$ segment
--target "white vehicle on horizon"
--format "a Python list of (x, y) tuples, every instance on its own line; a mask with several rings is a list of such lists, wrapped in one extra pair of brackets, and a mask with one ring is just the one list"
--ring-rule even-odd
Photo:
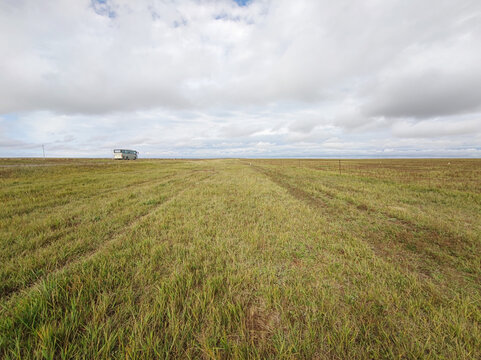
[(138, 152), (134, 150), (124, 149), (115, 149), (113, 150), (114, 154), (114, 159), (119, 160), (136, 160), (138, 157)]

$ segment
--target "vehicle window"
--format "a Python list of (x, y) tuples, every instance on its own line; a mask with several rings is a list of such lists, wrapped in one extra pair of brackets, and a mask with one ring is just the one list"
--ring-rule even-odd
[(137, 155), (138, 153), (137, 151), (133, 150), (117, 149), (113, 149), (114, 153), (118, 153), (127, 154)]

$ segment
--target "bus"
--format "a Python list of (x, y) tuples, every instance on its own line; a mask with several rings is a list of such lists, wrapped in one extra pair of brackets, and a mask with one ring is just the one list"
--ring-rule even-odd
[(138, 157), (138, 152), (134, 150), (122, 149), (115, 149), (113, 150), (114, 154), (114, 159), (119, 160), (136, 160)]

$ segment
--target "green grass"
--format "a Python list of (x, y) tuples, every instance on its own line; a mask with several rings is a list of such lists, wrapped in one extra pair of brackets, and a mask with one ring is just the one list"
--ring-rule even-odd
[(314, 160), (145, 160), (131, 161), (48, 159), (5, 159), (0, 161), (0, 358), (96, 358), (169, 358), (371, 359), (375, 358), (480, 359), (481, 351), (481, 160), (343, 160), (340, 174), (338, 161)]

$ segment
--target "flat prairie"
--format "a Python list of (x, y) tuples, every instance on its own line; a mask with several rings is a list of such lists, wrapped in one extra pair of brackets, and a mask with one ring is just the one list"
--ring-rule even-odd
[(0, 358), (11, 359), (126, 359), (379, 359), (481, 359), (481, 159), (357, 160), (285, 159), (158, 160), (118, 161), (103, 159), (0, 159)]

